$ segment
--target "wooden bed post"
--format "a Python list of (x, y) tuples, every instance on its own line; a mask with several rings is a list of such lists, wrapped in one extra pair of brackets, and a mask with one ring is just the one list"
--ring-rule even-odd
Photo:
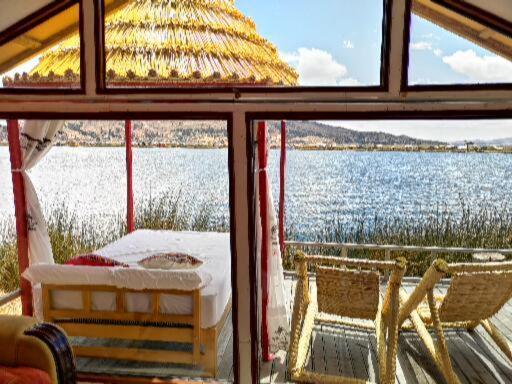
[(258, 122), (258, 158), (259, 170), (258, 174), (259, 180), (259, 197), (261, 225), (261, 274), (262, 296), (261, 342), (262, 352), (262, 356), (265, 361), (269, 361), (273, 359), (270, 353), (269, 342), (267, 309), (269, 301), (269, 278), (268, 274), (270, 249), (269, 248), (269, 232), (268, 201), (267, 191), (268, 191), (267, 165), (268, 161), (267, 140), (267, 127), (265, 122)]
[(127, 184), (127, 230), (129, 234), (135, 230), (134, 209), (133, 191), (132, 154), (132, 122), (129, 120), (125, 120), (125, 135), (126, 157)]
[(280, 184), (279, 207), (279, 237), (281, 254), (284, 259), (285, 253), (285, 187), (286, 165), (286, 157), (287, 153), (286, 144), (287, 127), (285, 121), (281, 121), (281, 142), (280, 165)]
[(21, 298), (23, 315), (32, 316), (33, 312), (32, 299), (32, 288), (30, 282), (22, 278), (21, 275), (29, 265), (29, 251), (28, 228), (27, 212), (25, 192), (25, 186), (23, 176), (20, 171), (23, 162), (20, 141), (19, 127), (18, 120), (8, 120), (7, 125), (13, 188), (16, 222), (16, 226), (20, 280)]

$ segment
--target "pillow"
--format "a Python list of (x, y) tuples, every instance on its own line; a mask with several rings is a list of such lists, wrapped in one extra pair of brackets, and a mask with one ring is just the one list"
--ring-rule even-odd
[(109, 267), (114, 267), (118, 266), (127, 268), (129, 265), (104, 256), (93, 254), (86, 254), (84, 255), (75, 256), (71, 259), (65, 263), (65, 265), (86, 266)]
[(143, 259), (138, 262), (139, 265), (147, 269), (193, 269), (199, 267), (204, 263), (202, 261), (192, 256), (182, 253), (161, 253)]

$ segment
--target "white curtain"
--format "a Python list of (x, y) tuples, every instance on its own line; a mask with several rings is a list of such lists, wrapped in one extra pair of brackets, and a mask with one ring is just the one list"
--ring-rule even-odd
[(63, 126), (65, 121), (49, 120), (50, 121), (35, 120), (27, 120), (21, 130), (20, 136), (23, 164), (21, 170), (14, 170), (21, 172), (24, 178), (29, 238), (29, 261), (30, 265), (45, 263), (50, 264), (54, 263), (53, 255), (46, 225), (39, 202), (37, 194), (27, 171), (34, 167), (48, 152), (55, 142), (56, 136)]
[[(270, 180), (267, 169), (259, 164), (259, 159), (257, 160), (259, 172), (263, 172), (266, 177), (267, 191), (267, 208), (269, 224), (267, 237), (269, 242), (268, 247), (269, 251), (268, 274), (269, 283), (268, 288), (267, 327), (269, 338), (269, 348), (271, 353), (275, 353), (279, 351), (288, 349), (290, 329), (289, 322), (289, 313), (285, 293), (283, 268), (279, 240), (278, 221), (274, 205)], [(261, 216), (257, 222), (259, 222), (257, 234), (258, 244), (257, 251), (261, 261), (261, 253), (263, 246), (262, 242), (263, 236), (262, 237)], [(260, 186), (259, 182), (257, 192), (260, 197)], [(259, 204), (261, 200), (258, 197), (258, 213), (260, 208)], [(262, 264), (258, 262), (258, 267)], [(269, 144), (267, 140), (267, 148)]]
[(270, 243), (269, 266), (269, 302), (267, 311), (269, 336), (270, 340), (270, 349), (273, 354), (282, 349), (287, 351), (289, 342), (289, 313), (286, 301), (282, 260), (279, 241), (278, 221), (273, 202), (273, 198), (269, 180), (268, 184), (269, 188), (268, 195), (268, 205), (270, 234), (269, 239)]

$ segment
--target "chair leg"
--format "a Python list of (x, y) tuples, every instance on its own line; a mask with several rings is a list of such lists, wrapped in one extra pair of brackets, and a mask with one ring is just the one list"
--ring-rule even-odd
[(391, 289), (395, 291), (391, 295), (388, 317), (386, 315), (386, 325), (388, 336), (388, 344), (385, 357), (386, 359), (386, 373), (385, 378), (381, 377), (381, 382), (384, 384), (394, 384), (396, 381), (396, 363), (398, 344), (398, 333), (399, 295), (399, 286), (392, 286)]
[(494, 325), (489, 319), (480, 321), (480, 323), (486, 331), (494, 341), (503, 353), (507, 356), (510, 361), (512, 361), (512, 351), (510, 346), (507, 340), (503, 335)]
[(431, 317), (436, 334), (438, 343), (437, 354), (442, 365), (443, 369), (443, 373), (445, 377), (449, 384), (456, 383), (460, 383), (458, 378), (453, 369), (447, 346), (438, 311), (434, 296), (433, 289), (430, 289), (427, 293), (428, 302), (431, 314)]
[(381, 382), (384, 380), (386, 372), (386, 323), (383, 318), (382, 313), (382, 303), (380, 303), (376, 318), (375, 324), (375, 328), (377, 341), (377, 347), (379, 367), (379, 373)]
[(317, 315), (317, 306), (315, 302), (310, 302), (306, 310), (302, 327), (301, 327), (299, 339), (291, 349), (290, 360), (290, 374), (293, 380), (299, 380), (304, 370), (309, 349), (316, 315)]

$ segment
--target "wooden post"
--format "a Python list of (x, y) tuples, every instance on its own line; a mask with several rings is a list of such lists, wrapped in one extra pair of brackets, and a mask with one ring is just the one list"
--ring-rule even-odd
[(285, 187), (286, 165), (286, 156), (287, 152), (286, 145), (286, 122), (282, 120), (281, 125), (281, 143), (280, 166), (280, 184), (279, 207), (279, 234), (280, 248), (282, 257), (285, 257)]
[(269, 278), (268, 274), (270, 249), (269, 244), (269, 233), (270, 235), (268, 208), (268, 198), (267, 193), (268, 189), (267, 168), (268, 159), (267, 142), (267, 128), (265, 122), (258, 122), (258, 158), (259, 170), (258, 174), (259, 182), (259, 200), (260, 206), (261, 232), (261, 275), (262, 297), (261, 342), (263, 361), (268, 361), (272, 360), (269, 345), (268, 322), (267, 310), (269, 301)]
[(127, 230), (129, 234), (135, 230), (134, 208), (133, 191), (132, 154), (132, 124), (130, 120), (125, 120), (125, 135), (126, 157), (127, 184)]
[(33, 312), (32, 299), (32, 288), (30, 282), (22, 278), (21, 275), (29, 265), (29, 250), (28, 227), (25, 187), (23, 176), (19, 171), (23, 164), (21, 147), (20, 142), (19, 125), (17, 120), (8, 120), (7, 125), (13, 187), (16, 222), (16, 226), (18, 253), (18, 262), (19, 266), (22, 309), (23, 315), (32, 316)]

